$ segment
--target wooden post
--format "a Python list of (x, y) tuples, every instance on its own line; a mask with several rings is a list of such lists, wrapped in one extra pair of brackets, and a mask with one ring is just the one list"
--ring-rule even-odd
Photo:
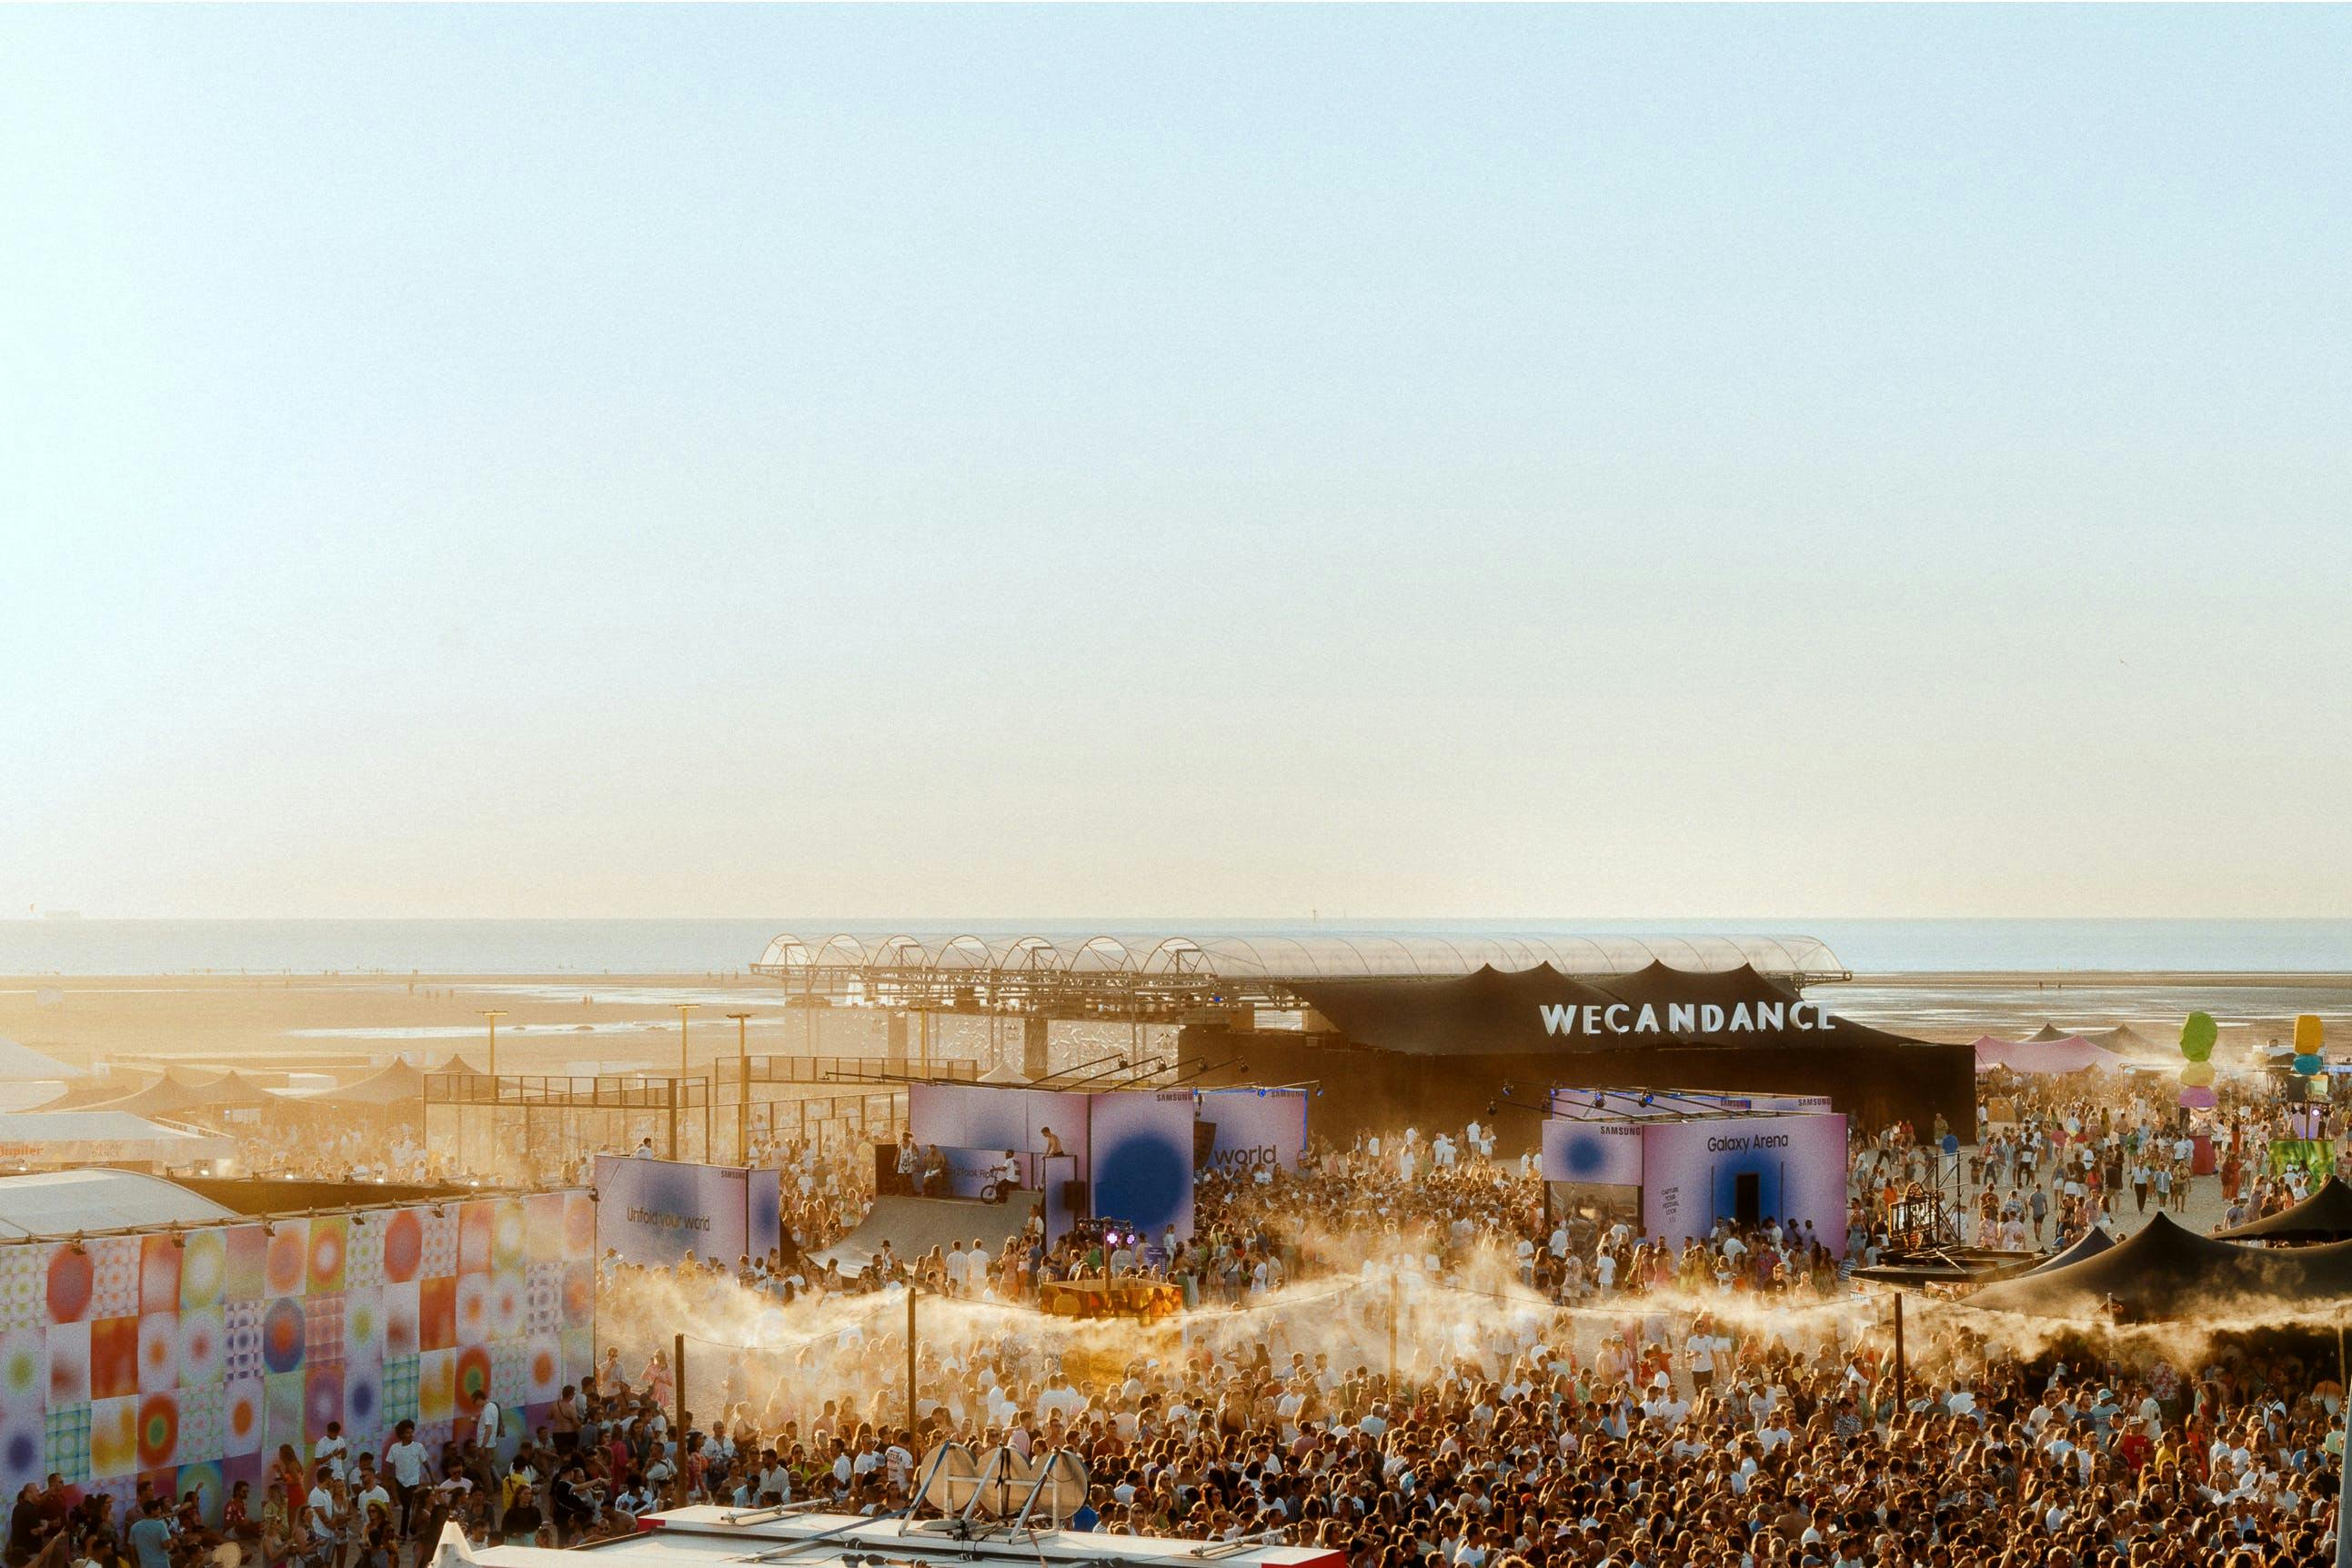
[(907, 1288), (907, 1337), (906, 1382), (907, 1426), (909, 1444), (919, 1444), (917, 1411), (917, 1343), (916, 1289), (910, 1279)]
[(674, 1420), (674, 1438), (676, 1446), (676, 1457), (673, 1462), (672, 1489), (675, 1500), (682, 1505), (684, 1499), (683, 1460), (686, 1453), (688, 1392), (686, 1352), (686, 1336), (681, 1332), (674, 1337), (674, 1373), (676, 1409)]
[[(2338, 1512), (2335, 1554), (2336, 1568), (2352, 1568), (2352, 1508), (2342, 1495), (2339, 1488)], [(2337, 1329), (2339, 1360), (2338, 1383), (2343, 1385), (2346, 1376), (2346, 1337), (2344, 1321), (2339, 1314)], [(2348, 1390), (2344, 1397), (2347, 1431), (2352, 1433), (2352, 1390)]]
[(1898, 1289), (1895, 1298), (1894, 1325), (1895, 1362), (1895, 1392), (1896, 1414), (1900, 1415), (1906, 1406), (1906, 1363), (1903, 1294)]
[[(1389, 1296), (1387, 1330), (1388, 1350), (1389, 1397), (1393, 1403), (1398, 1397), (1398, 1323), (1401, 1291), (1401, 1276), (1396, 1273), (1392, 1264)], [(1402, 1415), (1392, 1408), (1391, 1419), (1401, 1419)]]

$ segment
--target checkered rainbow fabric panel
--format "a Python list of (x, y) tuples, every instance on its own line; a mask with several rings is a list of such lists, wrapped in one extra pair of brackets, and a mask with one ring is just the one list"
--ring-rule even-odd
[(330, 1421), (340, 1421), (354, 1451), (381, 1448), (398, 1420), (415, 1419), (428, 1447), (439, 1443), (478, 1389), (538, 1425), (562, 1387), (591, 1370), (595, 1211), (584, 1190), (231, 1224), (195, 1231), (0, 1246), (0, 1500), (57, 1470), (71, 1484), (129, 1498), (142, 1475), (162, 1490), (200, 1489), (215, 1517), (226, 1486), (246, 1479), (259, 1491), (268, 1462), (284, 1444), (307, 1458)]

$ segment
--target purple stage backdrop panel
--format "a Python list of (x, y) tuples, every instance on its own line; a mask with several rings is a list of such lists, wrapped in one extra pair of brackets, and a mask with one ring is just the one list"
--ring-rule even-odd
[(1547, 1182), (1637, 1187), (1643, 1184), (1645, 1164), (1643, 1124), (1551, 1119), (1542, 1124), (1541, 1174)]
[(908, 1126), (918, 1145), (1037, 1153), (1045, 1151), (1045, 1131), (1050, 1128), (1074, 1163), (1076, 1175), (1083, 1180), (1087, 1171), (1087, 1094), (1034, 1089), (1011, 1086), (920, 1083), (910, 1086)]
[(749, 1250), (761, 1255), (780, 1245), (782, 1194), (784, 1173), (780, 1169), (756, 1169), (750, 1171), (747, 1185)]
[(1076, 1162), (1067, 1154), (1061, 1156), (1040, 1156), (1037, 1160), (1043, 1191), (1043, 1215), (1047, 1247), (1056, 1245), (1070, 1230), (1075, 1219), (1081, 1216), (1074, 1212), (1068, 1195), (1070, 1184), (1075, 1180)]
[(1745, 1189), (1760, 1218), (1811, 1222), (1813, 1235), (1833, 1254), (1843, 1254), (1847, 1215), (1847, 1118), (1834, 1113), (1706, 1119), (1647, 1124), (1642, 1128), (1643, 1229), (1675, 1246), (1708, 1232), (1718, 1219), (1737, 1218)]
[(1192, 1090), (1108, 1091), (1092, 1096), (1090, 1144), (1095, 1153), (1091, 1181), (1091, 1209), (1095, 1217), (1129, 1222), (1155, 1240), (1171, 1228), (1179, 1239), (1190, 1239), (1192, 1231), (1194, 1174), (1192, 1151), (1195, 1108)]
[[(998, 1180), (1003, 1159), (1003, 1148), (968, 1148), (936, 1146), (947, 1170), (943, 1196), (977, 1200)], [(924, 1145), (924, 1152), (927, 1157), (935, 1146)]]
[(1229, 1175), (1248, 1176), (1263, 1165), (1295, 1171), (1307, 1145), (1309, 1096), (1302, 1089), (1243, 1088), (1201, 1091), (1196, 1105), (1197, 1121), (1213, 1126), (1213, 1138), (1206, 1167)]
[(610, 1249), (632, 1264), (666, 1265), (677, 1263), (690, 1250), (699, 1258), (719, 1258), (730, 1263), (749, 1250), (749, 1170), (635, 1157), (599, 1155), (595, 1170), (598, 1256)]

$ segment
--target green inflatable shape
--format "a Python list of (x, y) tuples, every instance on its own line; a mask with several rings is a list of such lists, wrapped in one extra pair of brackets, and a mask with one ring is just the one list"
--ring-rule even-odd
[(2206, 1012), (2197, 1011), (2189, 1014), (2184, 1022), (2180, 1037), (2180, 1049), (2183, 1056), (2192, 1061), (2203, 1061), (2209, 1058), (2217, 1040), (2218, 1030), (2214, 1019)]

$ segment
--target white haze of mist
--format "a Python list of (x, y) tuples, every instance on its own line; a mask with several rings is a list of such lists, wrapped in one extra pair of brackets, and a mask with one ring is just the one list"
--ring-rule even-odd
[[(1309, 1245), (1326, 1256), (1382, 1258), (1360, 1275), (1303, 1279), (1235, 1310), (1189, 1313), (1160, 1325), (1059, 1320), (1028, 1308), (924, 1296), (918, 1300), (917, 1334), (922, 1371), (1013, 1347), (1032, 1360), (1031, 1376), (1063, 1368), (1082, 1384), (1137, 1362), (1170, 1368), (1193, 1352), (1246, 1355), (1262, 1345), (1283, 1365), (1292, 1352), (1328, 1354), (1335, 1367), (1388, 1371), (1393, 1325), (1397, 1372), (1416, 1380), (1503, 1344), (1572, 1353), (1588, 1367), (1601, 1341), (1640, 1323), (1677, 1342), (1700, 1312), (1738, 1335), (1779, 1338), (1802, 1352), (1831, 1344), (1890, 1350), (1893, 1300), (1885, 1294), (1783, 1300), (1668, 1289), (1592, 1308), (1560, 1309), (1517, 1284), (1515, 1263), (1499, 1247), (1481, 1246), (1443, 1285), (1387, 1264), (1394, 1238), (1367, 1233), (1319, 1236)], [(617, 1345), (629, 1375), (686, 1328), (689, 1408), (711, 1420), (721, 1386), (751, 1394), (755, 1419), (772, 1393), (782, 1392), (780, 1411), (804, 1419), (827, 1399), (843, 1399), (866, 1418), (895, 1425), (904, 1421), (905, 1298), (896, 1292), (780, 1307), (767, 1295), (721, 1281), (682, 1289), (670, 1275), (627, 1276), (599, 1300), (600, 1345)], [(1907, 1359), (1915, 1377), (1966, 1384), (1969, 1364), (2063, 1352), (2090, 1339), (2121, 1360), (2194, 1367), (2209, 1357), (2217, 1337), (2261, 1329), (2332, 1330), (2337, 1314), (2293, 1302), (2242, 1296), (2200, 1303), (2186, 1321), (2121, 1327), (2099, 1316), (2039, 1319), (1910, 1296)]]
[(2352, 137), (2344, 9), (825, 10), (10, 8), (0, 14), (0, 198), (22, 243), (1, 247), (0, 905), (149, 916), (746, 914), (763, 910), (1601, 916), (2336, 913), (2352, 867), (2349, 509), (2351, 215), (2335, 160)]

